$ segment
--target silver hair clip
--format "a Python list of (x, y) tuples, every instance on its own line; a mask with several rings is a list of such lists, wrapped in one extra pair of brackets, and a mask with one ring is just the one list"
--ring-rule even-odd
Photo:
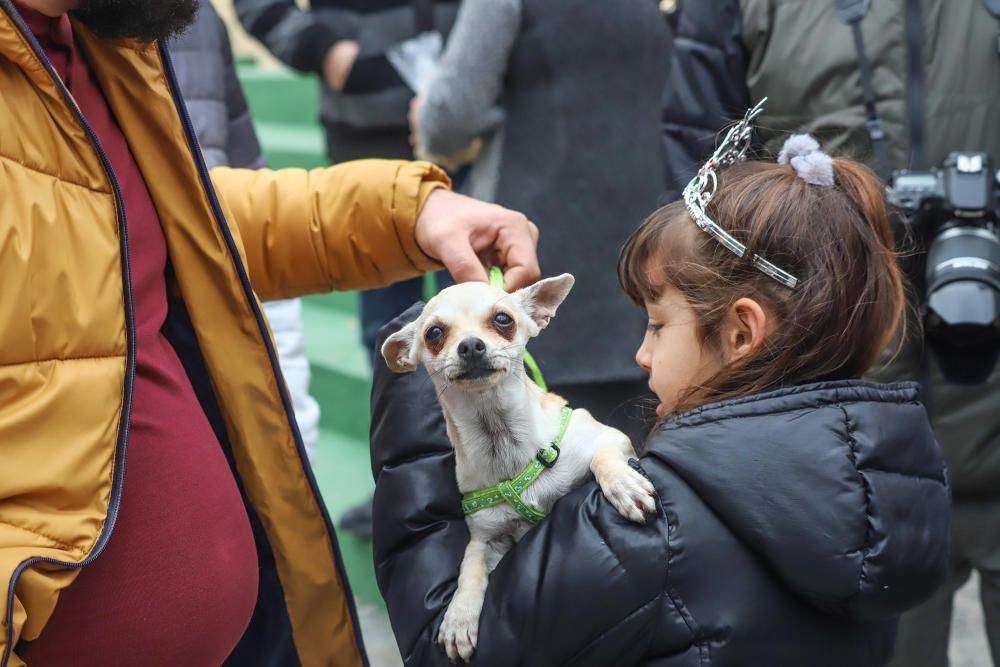
[[(706, 209), (716, 193), (718, 185), (717, 170), (731, 165), (743, 159), (749, 149), (753, 130), (751, 123), (762, 111), (767, 98), (763, 98), (757, 105), (747, 111), (743, 119), (730, 129), (722, 142), (683, 191), (683, 198), (688, 212), (700, 229), (709, 234), (729, 250), (740, 257), (744, 257), (747, 251), (746, 246), (726, 231), (708, 216)], [(752, 260), (755, 267), (770, 277), (788, 287), (794, 289), (799, 282), (797, 278), (759, 255), (754, 254)]]

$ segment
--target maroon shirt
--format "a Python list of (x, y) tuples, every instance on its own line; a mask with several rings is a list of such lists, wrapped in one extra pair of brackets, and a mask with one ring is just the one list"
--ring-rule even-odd
[(49, 18), (18, 4), (21, 12), (96, 135), (113, 168), (124, 198), (133, 285), (137, 350), (133, 408), (120, 513), (107, 549), (62, 593), (53, 616), (26, 657), (32, 667), (71, 666), (133, 667), (137, 665), (220, 666), (246, 629), (256, 601), (258, 579), (256, 553), (251, 528), (236, 482), (175, 351), (161, 333), (167, 311), (165, 273), (167, 251), (159, 220), (142, 175), (102, 93), (76, 45), (68, 17)]

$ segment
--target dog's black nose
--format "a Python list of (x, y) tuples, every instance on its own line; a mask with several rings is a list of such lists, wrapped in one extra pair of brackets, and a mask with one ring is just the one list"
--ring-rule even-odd
[(460, 342), (458, 349), (459, 357), (465, 361), (474, 361), (482, 358), (486, 352), (486, 345), (480, 338), (468, 338)]

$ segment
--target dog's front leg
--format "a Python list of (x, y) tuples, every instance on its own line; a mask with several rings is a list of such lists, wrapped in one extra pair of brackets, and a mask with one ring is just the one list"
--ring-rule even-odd
[(467, 546), (460, 568), (457, 589), (449, 605), (439, 630), (437, 641), (444, 648), (450, 660), (455, 660), (459, 657), (468, 662), (473, 654), (477, 643), (479, 620), (488, 580), (487, 559), (487, 541), (473, 537)]
[(645, 523), (647, 515), (655, 515), (655, 489), (649, 481), (628, 464), (628, 460), (636, 456), (630, 441), (622, 432), (609, 428), (607, 435), (601, 438), (591, 461), (591, 469), (605, 496), (623, 517), (639, 523)]
[(492, 539), (487, 543), (486, 560), (486, 564), (487, 574), (490, 574), (496, 567), (509, 550), (513, 547), (515, 540), (513, 536), (508, 534), (503, 534)]

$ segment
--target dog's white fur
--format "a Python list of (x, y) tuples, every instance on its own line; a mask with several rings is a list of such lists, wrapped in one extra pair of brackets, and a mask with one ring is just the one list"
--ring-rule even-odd
[[(518, 475), (544, 447), (558, 436), (563, 398), (542, 392), (525, 374), (522, 361), (527, 341), (544, 329), (574, 284), (573, 276), (565, 274), (510, 294), (478, 282), (448, 287), (427, 303), (419, 318), (388, 338), (381, 351), (390, 368), (397, 372), (411, 371), (421, 364), (429, 371), (445, 417), (448, 435), (455, 451), (457, 483), (462, 494), (489, 487)], [(562, 443), (559, 460), (522, 493), (522, 499), (545, 514), (558, 499), (593, 474), (608, 500), (625, 517), (639, 523), (655, 511), (654, 487), (626, 462), (636, 454), (626, 434), (597, 422), (586, 410), (575, 409)], [(489, 574), (510, 548), (532, 525), (505, 503), (466, 516), (470, 538), (460, 569), (457, 589), (439, 630), (438, 639), (451, 659), (470, 660), (477, 642), (479, 619)], [(469, 366), (458, 353), (460, 342), (475, 338), (485, 343), (484, 363), (497, 370), (484, 377), (462, 379)], [(513, 319), (513, 327), (498, 327), (493, 318), (501, 311)], [(437, 341), (427, 341), (426, 334), (436, 326), (444, 332)]]

